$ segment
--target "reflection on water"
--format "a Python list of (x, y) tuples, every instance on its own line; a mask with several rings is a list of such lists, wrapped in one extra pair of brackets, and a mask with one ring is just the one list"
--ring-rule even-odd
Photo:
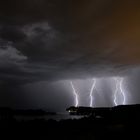
[(15, 119), (19, 121), (25, 120), (26, 121), (27, 120), (28, 122), (28, 120), (41, 119), (47, 120), (52, 119), (57, 121), (69, 119), (79, 119), (85, 116), (75, 115), (69, 115), (68, 113), (64, 113), (60, 112), (55, 115), (51, 115), (37, 116), (20, 116), (22, 115), (15, 116)]

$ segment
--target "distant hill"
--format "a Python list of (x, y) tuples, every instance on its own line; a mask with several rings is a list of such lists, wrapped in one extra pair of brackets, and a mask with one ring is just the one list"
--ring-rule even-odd
[(70, 114), (71, 115), (81, 115), (90, 116), (94, 118), (100, 117), (101, 118), (112, 118), (110, 119), (114, 118), (125, 119), (123, 118), (127, 119), (128, 117), (131, 118), (138, 118), (140, 117), (139, 113), (140, 115), (140, 104), (136, 104), (134, 105), (121, 105), (113, 107), (100, 107), (96, 108), (88, 107), (81, 107), (83, 106), (76, 107), (72, 106), (66, 109)]
[(31, 109), (27, 110), (14, 110), (10, 108), (5, 107), (1, 107), (0, 110), (0, 118), (9, 117), (16, 116), (14, 115), (19, 116), (17, 115), (24, 116), (36, 116), (51, 115), (56, 115), (56, 113), (54, 112), (47, 112), (43, 110), (39, 109), (35, 110)]

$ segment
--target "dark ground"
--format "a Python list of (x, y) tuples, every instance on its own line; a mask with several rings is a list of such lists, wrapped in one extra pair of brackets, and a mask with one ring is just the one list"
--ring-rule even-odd
[(129, 139), (139, 139), (140, 137), (140, 122), (139, 107), (137, 108), (127, 109), (125, 108), (126, 112), (122, 111), (122, 109), (118, 109), (114, 114), (107, 117), (98, 118), (94, 118), (93, 116), (82, 118), (78, 120), (63, 120), (59, 121), (51, 120), (38, 119), (30, 121), (18, 121), (11, 116), (5, 117), (1, 117), (0, 124), (0, 139), (41, 139), (61, 139), (68, 140), (66, 139), (86, 140), (90, 139), (88, 140), (106, 139), (110, 140)]

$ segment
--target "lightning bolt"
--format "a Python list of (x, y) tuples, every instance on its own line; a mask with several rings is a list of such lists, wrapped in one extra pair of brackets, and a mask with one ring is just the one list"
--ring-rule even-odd
[(77, 107), (79, 103), (78, 99), (78, 95), (75, 89), (72, 81), (70, 82), (73, 92), (73, 93), (75, 97), (75, 106)]
[(96, 83), (96, 79), (93, 79), (93, 83), (90, 91), (90, 107), (94, 106), (93, 105), (93, 91), (95, 87)]
[(118, 93), (119, 91), (122, 96), (123, 98), (122, 104), (124, 105), (126, 101), (125, 96), (125, 94), (122, 87), (123, 83), (123, 80), (125, 79), (121, 78), (115, 78), (116, 84), (116, 89), (114, 95), (114, 103), (116, 107), (118, 105), (117, 100)]
[(114, 78), (116, 82), (116, 89), (114, 95), (114, 103), (116, 107), (118, 105), (117, 100), (117, 95), (119, 87), (119, 82), (117, 78)]
[(123, 100), (122, 104), (125, 105), (125, 99), (126, 101), (125, 97), (125, 94), (122, 87), (123, 83), (123, 80), (125, 79), (121, 78), (120, 81), (120, 90), (122, 94), (123, 98)]

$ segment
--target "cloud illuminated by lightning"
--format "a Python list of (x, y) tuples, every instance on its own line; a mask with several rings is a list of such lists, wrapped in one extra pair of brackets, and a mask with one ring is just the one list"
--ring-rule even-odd
[(78, 99), (78, 95), (75, 89), (72, 81), (70, 82), (73, 92), (73, 93), (75, 97), (75, 106), (77, 107), (79, 103)]
[(116, 107), (118, 105), (117, 101), (117, 97), (119, 94), (118, 95), (119, 91), (122, 97), (122, 103), (121, 104), (125, 105), (125, 101), (126, 103), (125, 99), (126, 101), (125, 96), (125, 94), (122, 86), (123, 84), (123, 80), (125, 79), (121, 78), (115, 78), (116, 83), (116, 87), (114, 95), (114, 103)]
[(94, 106), (93, 105), (93, 91), (95, 87), (96, 83), (96, 79), (93, 79), (93, 83), (90, 91), (90, 107)]

